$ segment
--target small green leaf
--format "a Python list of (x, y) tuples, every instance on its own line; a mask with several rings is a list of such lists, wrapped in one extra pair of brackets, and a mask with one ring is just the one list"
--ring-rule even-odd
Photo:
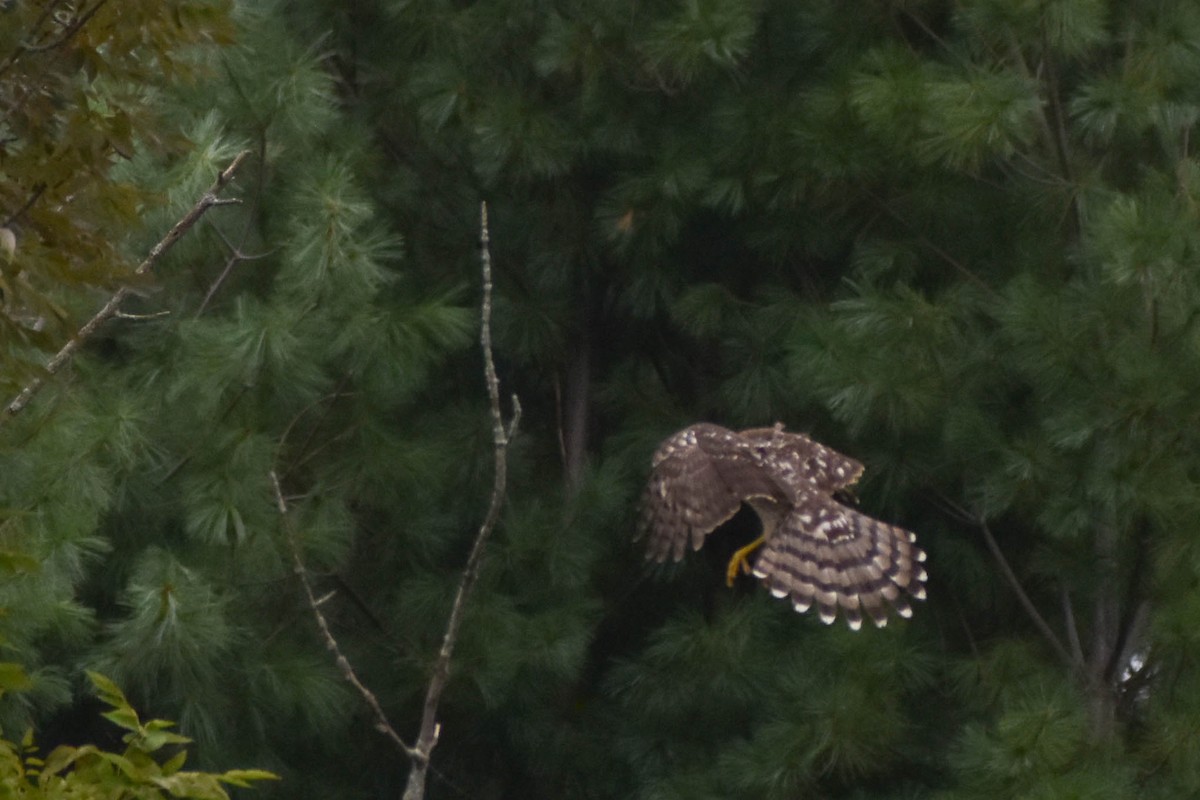
[(174, 774), (180, 770), (186, 761), (187, 757), (187, 750), (180, 750), (177, 754), (162, 764), (162, 771), (165, 776), (169, 776)]
[(169, 792), (174, 796), (192, 798), (196, 800), (228, 800), (228, 794), (220, 785), (214, 776), (205, 773), (193, 772), (179, 772), (168, 777), (153, 778), (151, 782)]
[(250, 788), (250, 781), (275, 780), (281, 780), (280, 776), (269, 771), (256, 769), (241, 769), (239, 770), (230, 770), (218, 776), (218, 779), (229, 784), (244, 788)]
[(80, 752), (90, 749), (101, 759), (116, 767), (125, 775), (134, 780), (143, 781), (153, 777), (146, 774), (146, 770), (124, 756), (119, 754), (102, 751), (90, 746), (80, 748)]
[(96, 690), (101, 700), (113, 707), (128, 707), (129, 703), (123, 693), (112, 680), (96, 672), (88, 671), (86, 674)]
[(96, 747), (89, 745), (78, 748), (64, 745), (56, 748), (45, 759), (40, 778), (40, 782), (44, 785), (49, 779), (68, 768), (81, 758), (87, 755), (97, 753)]
[(148, 725), (139, 738), (139, 745), (147, 752), (154, 752), (167, 744), (186, 744), (192, 741), (188, 737), (164, 730), (150, 730)]
[(114, 724), (127, 730), (138, 732), (142, 730), (136, 713), (132, 708), (126, 707), (116, 709), (102, 714), (102, 716)]
[(12, 662), (0, 662), (0, 695), (10, 691), (23, 691), (32, 688), (32, 681), (26, 673), (22, 665)]

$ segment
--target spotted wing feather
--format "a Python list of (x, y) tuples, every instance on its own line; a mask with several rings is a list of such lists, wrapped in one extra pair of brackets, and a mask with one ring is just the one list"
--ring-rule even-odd
[(801, 434), (785, 432), (781, 425), (738, 432), (702, 422), (669, 437), (654, 454), (652, 474), (644, 495), (640, 530), (649, 538), (647, 557), (656, 561), (679, 560), (688, 548), (699, 549), (708, 534), (732, 517), (745, 501), (762, 519), (765, 542), (752, 569), (774, 595), (787, 598), (801, 612), (815, 606), (823, 622), (830, 623), (840, 614), (857, 631), (865, 613), (878, 627), (886, 624), (890, 608), (906, 617), (911, 615), (910, 598), (925, 598), (924, 554), (916, 545), (913, 533), (871, 518), (834, 500), (833, 493), (856, 482), (863, 470), (862, 464)]
[(783, 431), (781, 427), (751, 429), (738, 434), (759, 454), (781, 484), (788, 488), (793, 499), (798, 499), (803, 493), (815, 490), (829, 494), (852, 485), (858, 480), (864, 469), (861, 463), (819, 443), (804, 434)]
[(718, 426), (695, 425), (677, 433), (662, 444), (654, 455), (652, 472), (642, 500), (641, 532), (648, 537), (647, 558), (661, 562), (669, 559), (680, 560), (688, 547), (699, 549), (707, 535), (732, 517), (739, 510), (743, 497), (731, 488), (728, 473), (737, 471), (721, 467), (728, 457), (725, 451), (737, 449), (736, 434)]
[(764, 545), (752, 570), (775, 596), (788, 598), (799, 612), (815, 606), (823, 622), (831, 623), (840, 612), (854, 630), (860, 627), (864, 613), (879, 627), (886, 625), (890, 606), (903, 617), (912, 616), (908, 598), (924, 599), (925, 555), (916, 545), (914, 533), (879, 521), (841, 504), (828, 495), (813, 492), (799, 499)]

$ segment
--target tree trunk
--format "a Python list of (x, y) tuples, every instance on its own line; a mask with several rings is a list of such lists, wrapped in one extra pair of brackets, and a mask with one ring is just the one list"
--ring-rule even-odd
[(1094, 545), (1096, 568), (1096, 593), (1093, 599), (1093, 608), (1090, 650), (1086, 667), (1090, 737), (1095, 741), (1109, 739), (1115, 733), (1116, 707), (1115, 677), (1112, 673), (1112, 665), (1120, 633), (1120, 613), (1117, 574), (1117, 531), (1112, 525), (1104, 524), (1097, 529)]
[(572, 492), (578, 488), (586, 464), (590, 397), (590, 348), (587, 335), (584, 334), (578, 347), (571, 357), (567, 367), (564, 410), (562, 423), (563, 429), (564, 468), (568, 487)]

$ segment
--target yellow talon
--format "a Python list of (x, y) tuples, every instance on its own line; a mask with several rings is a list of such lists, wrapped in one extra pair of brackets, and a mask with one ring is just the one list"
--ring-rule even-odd
[(750, 574), (751, 568), (748, 559), (751, 554), (762, 545), (765, 540), (765, 535), (759, 537), (733, 554), (727, 568), (726, 582), (728, 587), (732, 587), (736, 578), (739, 569), (746, 574)]

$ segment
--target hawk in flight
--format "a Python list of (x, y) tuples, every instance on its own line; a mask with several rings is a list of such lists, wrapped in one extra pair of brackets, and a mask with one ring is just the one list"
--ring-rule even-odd
[(924, 599), (925, 555), (915, 544), (915, 534), (867, 516), (835, 500), (834, 493), (855, 484), (864, 466), (802, 434), (786, 432), (781, 424), (737, 432), (710, 423), (692, 425), (664, 441), (653, 456), (653, 469), (643, 498), (640, 532), (648, 537), (648, 558), (658, 562), (681, 559), (688, 546), (699, 550), (707, 535), (731, 518), (747, 502), (762, 520), (762, 536), (734, 554), (727, 568), (727, 583), (731, 586), (739, 570), (758, 576), (775, 597), (788, 598), (798, 612), (816, 606), (822, 622), (829, 624), (841, 613), (852, 629), (859, 630), (865, 613), (879, 628), (887, 624), (889, 607), (904, 617), (912, 616), (908, 598)]

